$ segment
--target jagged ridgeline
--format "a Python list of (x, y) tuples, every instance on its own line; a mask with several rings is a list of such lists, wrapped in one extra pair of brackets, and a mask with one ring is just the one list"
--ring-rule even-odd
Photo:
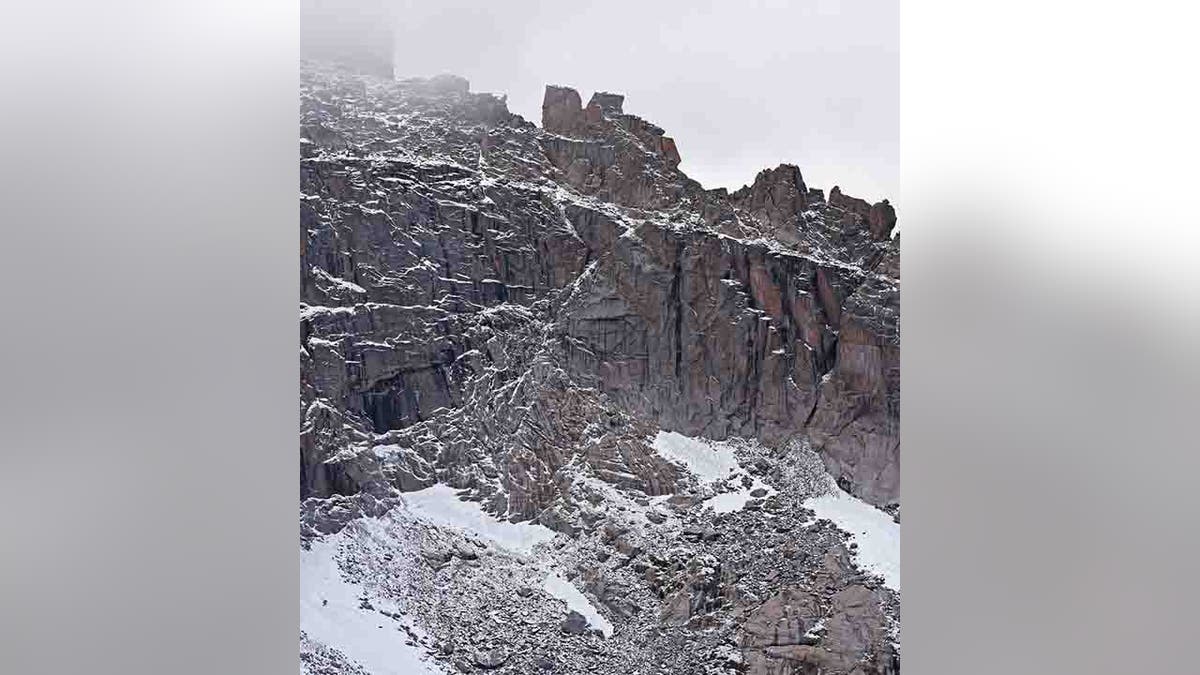
[[(869, 571), (870, 542), (858, 547), (822, 513), (827, 476), (861, 499), (897, 514), (899, 491), (899, 244), (893, 207), (811, 187), (792, 164), (765, 170), (739, 191), (707, 190), (680, 170), (687, 142), (629, 112), (621, 94), (595, 93), (586, 105), (573, 88), (547, 86), (540, 127), (508, 111), (503, 97), (473, 92), (459, 76), (399, 81), (312, 60), (301, 67), (301, 491), (307, 607), (301, 657), (310, 672), (378, 672), (357, 640), (394, 620), (437, 667), (510, 672), (897, 673), (897, 585)], [(341, 619), (325, 621), (336, 610), (333, 578), (356, 584)], [(363, 625), (342, 643), (332, 627), (361, 620)], [(895, 528), (892, 516), (864, 505), (868, 514)]]
[[(378, 479), (406, 490), (441, 478), (486, 494), (507, 493), (511, 510), (533, 517), (551, 493), (519, 482), (532, 477), (508, 470), (512, 452), (574, 442), (566, 411), (546, 410), (551, 395), (577, 399), (586, 388), (615, 409), (666, 429), (718, 439), (741, 435), (773, 444), (802, 434), (810, 438), (832, 474), (854, 493), (881, 506), (897, 501), (899, 481), (899, 256), (893, 208), (807, 187), (794, 165), (765, 170), (740, 191), (706, 190), (679, 170), (679, 150), (662, 129), (622, 110), (622, 96), (598, 93), (585, 108), (573, 89), (547, 87), (542, 129), (508, 112), (501, 98), (468, 92), (467, 81), (452, 76), (388, 84), (309, 70), (304, 74), (301, 174), (303, 376), (306, 425), (302, 461), (302, 495), (349, 494)], [(496, 407), (496, 393), (508, 387), (523, 390), (519, 405), (544, 412), (518, 423)], [(381, 467), (368, 449), (382, 437), (404, 449), (403, 458)], [(528, 425), (561, 425), (561, 440)]]

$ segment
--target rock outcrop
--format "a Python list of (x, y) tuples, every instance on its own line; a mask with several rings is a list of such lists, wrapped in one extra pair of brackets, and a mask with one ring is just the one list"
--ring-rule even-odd
[[(598, 93), (589, 104), (601, 117), (589, 116), (571, 88), (547, 87), (542, 131), (507, 112), (498, 98), (469, 92), (460, 78), (390, 85), (392, 103), (307, 99), (301, 214), (304, 249), (302, 276), (304, 362), (307, 407), (303, 494), (345, 492), (354, 471), (320, 465), (355, 442), (418, 425), (465, 407), (487, 373), (499, 374), (530, 357), (531, 339), (515, 345), (516, 333), (539, 333), (549, 361), (577, 383), (593, 387), (623, 409), (668, 428), (718, 438), (747, 435), (771, 442), (806, 433), (855, 493), (885, 506), (898, 498), (898, 250), (886, 236), (895, 214), (885, 202), (872, 207), (833, 190), (828, 204), (805, 184), (798, 168), (787, 165), (761, 172), (752, 185), (727, 196), (701, 188), (678, 170), (661, 129), (623, 112), (621, 96)], [(400, 474), (419, 483), (428, 470), (414, 459)], [(508, 361), (507, 345), (527, 352)]]
[[(711, 673), (896, 672), (888, 625), (895, 612), (891, 593), (863, 585), (833, 529), (795, 529), (806, 486), (784, 495), (796, 447), (810, 448), (840, 485), (876, 506), (896, 508), (899, 496), (899, 252), (894, 208), (812, 188), (793, 164), (765, 170), (740, 191), (707, 190), (680, 170), (680, 150), (663, 129), (625, 110), (624, 96), (599, 91), (584, 106), (578, 91), (548, 85), (539, 127), (509, 112), (502, 97), (472, 92), (462, 77), (393, 81), (308, 63), (301, 71), (301, 409), (300, 488), (306, 537), (326, 537), (358, 518), (380, 518), (406, 493), (447, 483), (500, 519), (538, 523), (573, 542), (555, 556), (581, 556), (573, 573), (619, 628), (641, 636), (629, 649), (649, 654), (679, 640), (703, 652)], [(736, 516), (698, 515), (705, 499), (740, 486), (704, 483), (655, 450), (650, 440), (660, 431), (757, 444), (753, 475), (773, 478), (777, 495), (760, 486)], [(580, 654), (555, 656), (491, 642), (443, 657), (467, 667), (512, 672), (584, 661)], [(451, 542), (411, 582), (464, 567), (494, 565), (489, 555), (456, 555), (463, 542)], [(577, 612), (546, 619), (557, 645), (600, 639)], [(789, 554), (775, 569), (744, 556), (764, 542)], [(439, 630), (469, 640), (460, 626), (429, 615)], [(532, 590), (519, 601), (534, 607), (544, 596)], [(823, 566), (825, 553), (839, 550), (841, 563)]]

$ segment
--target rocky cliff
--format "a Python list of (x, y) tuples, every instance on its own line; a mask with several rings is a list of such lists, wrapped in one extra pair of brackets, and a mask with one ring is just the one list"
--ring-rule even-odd
[[(504, 643), (475, 643), (466, 625), (422, 614), (440, 573), (492, 560), (428, 519), (383, 558), (351, 564), (365, 590), (401, 573), (387, 566), (411, 553), (407, 590), (385, 592), (430, 633), (430, 653), (455, 668), (561, 672), (623, 672), (653, 660), (674, 672), (896, 672), (896, 593), (855, 568), (853, 544), (828, 518), (805, 524), (813, 498), (838, 488), (823, 485), (824, 469), (844, 490), (896, 514), (899, 494), (899, 254), (893, 207), (807, 186), (795, 165), (764, 170), (740, 191), (707, 190), (680, 171), (681, 148), (663, 129), (625, 110), (622, 95), (596, 92), (585, 106), (573, 88), (547, 86), (540, 127), (508, 111), (502, 97), (471, 92), (466, 81), (452, 76), (395, 82), (308, 63), (301, 72), (301, 409), (300, 488), (306, 545), (343, 536), (342, 555), (363, 555), (364, 519), (395, 519), (411, 500), (449, 485), (489, 518), (554, 532), (556, 552), (543, 552), (597, 603), (616, 631), (606, 637), (586, 632), (582, 613), (540, 639), (513, 632)], [(732, 456), (725, 475), (704, 479), (707, 456), (690, 464), (669, 452), (674, 435)], [(310, 671), (360, 667), (320, 646), (302, 649)], [(453, 601), (473, 617), (487, 616), (486, 593), (460, 584)], [(518, 579), (529, 570), (492, 542), (508, 578)], [(548, 612), (532, 591), (513, 600), (534, 614)], [(445, 642), (473, 644), (468, 655)], [(716, 505), (742, 500), (731, 512)], [(767, 548), (779, 559), (756, 557)]]

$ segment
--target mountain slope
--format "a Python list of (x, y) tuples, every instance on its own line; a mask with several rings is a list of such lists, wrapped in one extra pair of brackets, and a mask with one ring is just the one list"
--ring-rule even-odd
[[(307, 558), (317, 551), (361, 589), (365, 613), (384, 604), (412, 648), (426, 647), (433, 665), (518, 672), (627, 672), (654, 664), (675, 672), (895, 672), (897, 594), (885, 581), (856, 569), (851, 536), (804, 505), (842, 486), (861, 499), (896, 511), (899, 485), (899, 255), (892, 207), (809, 188), (794, 165), (765, 170), (742, 191), (706, 190), (679, 170), (680, 148), (661, 128), (623, 111), (622, 96), (598, 92), (585, 107), (571, 88), (548, 86), (540, 128), (507, 111), (503, 101), (451, 76), (395, 82), (307, 63), (301, 71), (301, 514)], [(302, 663), (312, 672), (340, 672), (376, 658), (349, 653), (305, 630)], [(517, 550), (490, 535), (511, 521), (545, 530), (530, 550)], [(714, 478), (695, 468), (711, 465), (707, 453), (726, 453), (725, 474)], [(311, 602), (306, 615), (318, 627), (330, 605)], [(478, 517), (446, 520), (465, 504), (477, 504)], [(437, 493), (437, 509), (421, 508), (425, 495)]]

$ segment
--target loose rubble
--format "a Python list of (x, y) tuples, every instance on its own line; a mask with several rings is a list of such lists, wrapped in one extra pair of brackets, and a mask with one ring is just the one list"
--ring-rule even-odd
[(577, 91), (548, 86), (541, 128), (508, 112), (502, 98), (473, 92), (462, 78), (393, 81), (308, 62), (301, 68), (301, 671), (311, 673), (676, 673), (681, 674), (898, 673), (899, 578), (887, 561), (898, 543), (898, 245), (894, 209), (807, 187), (795, 166), (765, 171), (741, 191), (706, 190), (679, 171), (680, 145), (657, 126), (626, 112), (622, 95), (597, 92), (585, 107)]

